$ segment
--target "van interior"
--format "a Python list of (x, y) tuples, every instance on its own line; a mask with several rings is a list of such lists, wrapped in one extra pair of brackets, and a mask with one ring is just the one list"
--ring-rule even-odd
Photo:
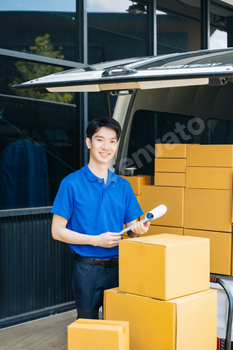
[[(125, 125), (123, 128), (122, 143), (119, 148), (118, 157), (118, 163), (122, 158), (129, 160), (124, 162), (123, 167), (118, 165), (118, 169), (119, 173), (124, 174), (126, 166), (136, 168), (134, 172), (135, 175), (141, 174), (153, 176), (154, 170), (154, 155), (152, 154), (156, 143), (185, 143), (208, 144), (233, 144), (233, 109), (232, 105), (233, 87), (233, 83), (229, 82), (227, 84), (221, 85), (208, 85), (140, 90), (131, 95), (131, 101), (125, 115)], [(117, 115), (123, 110), (116, 105), (113, 117), (122, 121), (122, 116)], [(119, 96), (117, 102), (119, 103), (121, 99), (127, 101), (127, 96)]]

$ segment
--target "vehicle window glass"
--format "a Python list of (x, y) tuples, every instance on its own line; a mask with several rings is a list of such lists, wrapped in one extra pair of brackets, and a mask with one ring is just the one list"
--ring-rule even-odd
[(230, 122), (230, 124), (228, 130), (227, 140), (227, 144), (233, 144), (233, 122)]
[(228, 120), (210, 119), (206, 121), (206, 124), (205, 129), (202, 136), (201, 143), (204, 144), (232, 144), (233, 142), (233, 122)]
[(162, 112), (158, 112), (142, 110), (138, 110), (134, 115), (132, 125), (129, 142), (128, 153), (127, 155), (130, 165), (136, 167), (135, 175), (140, 174), (154, 175), (154, 170), (155, 144), (158, 143), (193, 143), (193, 136), (189, 131), (187, 127), (189, 122), (193, 117), (184, 115)]

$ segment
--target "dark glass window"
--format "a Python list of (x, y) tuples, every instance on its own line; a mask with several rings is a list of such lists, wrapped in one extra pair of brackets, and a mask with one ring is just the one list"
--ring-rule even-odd
[[(42, 76), (62, 71), (64, 68), (47, 63), (40, 63), (40, 56), (63, 60), (77, 61), (77, 49), (75, 19), (76, 15), (75, 0), (69, 0), (63, 3), (52, 1), (47, 3), (43, 2), (21, 0), (17, 2), (11, 2), (3, 0), (0, 5), (0, 49), (14, 50), (11, 57), (0, 56), (0, 85), (1, 89), (0, 100), (0, 210), (22, 208), (51, 206), (60, 183), (64, 177), (78, 168), (80, 164), (79, 143), (79, 129), (78, 100), (75, 94), (60, 93), (42, 94), (32, 90), (15, 90), (12, 86), (16, 84)], [(21, 52), (35, 55), (39, 62), (32, 62), (18, 58)]]
[[(88, 93), (88, 120), (90, 121), (96, 118), (100, 118), (113, 115), (114, 110), (117, 98), (117, 96), (113, 96), (109, 95), (107, 98), (107, 94), (105, 92), (101, 92), (95, 93)], [(109, 103), (108, 104), (108, 99), (109, 98)]]
[[(66, 60), (76, 61), (77, 53), (75, 19), (76, 15), (75, 11), (75, 0), (70, 0), (63, 2), (52, 1), (42, 2), (34, 0), (29, 1), (25, 0), (14, 1), (2, 0), (0, 3), (0, 48), (18, 51), (24, 51), (28, 53), (40, 54), (32, 49), (35, 45), (35, 38), (42, 37), (49, 34), (50, 42), (54, 47), (54, 51), (61, 50), (62, 54)], [(51, 57), (51, 51), (43, 52), (43, 56)]]
[(2, 95), (0, 97), (0, 204), (0, 209), (10, 209), (30, 207), (38, 207), (52, 205), (53, 201), (61, 180), (67, 175), (77, 169), (79, 157), (77, 142), (76, 106), (69, 104), (63, 104), (54, 102), (11, 96)]
[[(131, 57), (136, 57), (145, 56), (147, 52), (147, 17), (146, 13), (138, 14), (136, 15), (128, 12), (130, 5), (133, 5), (127, 0), (123, 0), (119, 3), (110, 1), (106, 2), (87, 0), (88, 22), (88, 63), (91, 64), (108, 61)], [(88, 93), (88, 117), (89, 121), (97, 117), (101, 117), (109, 115), (109, 108), (112, 113), (116, 102), (116, 97), (110, 96), (110, 106), (108, 106), (105, 92), (99, 93)]]
[[(200, 37), (200, 22), (196, 21), (184, 16), (183, 17), (179, 16), (171, 15), (168, 13), (164, 13), (162, 14), (158, 14), (157, 19), (158, 40), (157, 45), (157, 53), (160, 55), (173, 53), (178, 52), (184, 52), (198, 50), (201, 48)], [(200, 14), (200, 8), (196, 11)]]
[(87, 0), (88, 20), (88, 61), (90, 64), (107, 61), (124, 58), (145, 56), (147, 48), (147, 17), (146, 13), (137, 14), (137, 15), (128, 12), (131, 3), (127, 0), (123, 0), (119, 3), (110, 1), (106, 2), (94, 2), (90, 0)]

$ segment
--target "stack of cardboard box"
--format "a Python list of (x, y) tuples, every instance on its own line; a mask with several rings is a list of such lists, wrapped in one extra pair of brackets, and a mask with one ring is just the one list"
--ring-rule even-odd
[(130, 329), (130, 349), (135, 350), (188, 350), (207, 350), (216, 350), (217, 310), (217, 292), (209, 289), (209, 239), (178, 235), (162, 234), (160, 235), (148, 236), (120, 241), (119, 252), (119, 288), (105, 291), (104, 302), (104, 316), (106, 320), (122, 320), (129, 321)]
[(228, 275), (232, 274), (232, 181), (233, 159), (233, 145), (188, 145), (187, 150), (186, 184), (185, 195), (184, 228), (184, 235), (190, 235), (210, 238), (210, 272)]
[(156, 153), (155, 162), (154, 185), (141, 185), (141, 194), (140, 201), (142, 210), (146, 213), (161, 204), (165, 204), (168, 210), (164, 216), (152, 222), (149, 230), (145, 235), (152, 235), (162, 233), (167, 233), (194, 236), (205, 237), (210, 239), (210, 272), (233, 276), (232, 242), (232, 221), (233, 216), (232, 211), (232, 181), (233, 159), (233, 145), (206, 145), (184, 144), (156, 144), (155, 149)]
[(145, 213), (151, 210), (161, 204), (165, 204), (169, 210), (167, 212), (163, 217), (151, 222), (151, 227), (147, 234), (170, 233), (183, 235), (184, 217), (184, 192), (186, 180), (186, 171), (187, 145), (181, 144), (176, 145), (166, 144), (156, 144), (155, 149), (156, 158), (155, 159), (155, 163), (154, 186), (142, 186), (141, 191), (141, 203), (142, 209)]

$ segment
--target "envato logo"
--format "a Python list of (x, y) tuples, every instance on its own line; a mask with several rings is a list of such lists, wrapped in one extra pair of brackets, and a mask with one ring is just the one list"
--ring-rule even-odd
[[(163, 152), (162, 148), (159, 144), (164, 143), (167, 150), (173, 150), (179, 144), (181, 144), (178, 134), (183, 141), (187, 142), (194, 136), (200, 135), (205, 129), (205, 125), (202, 119), (198, 118), (193, 118), (188, 121), (187, 126), (178, 122), (175, 125), (174, 132), (169, 132), (164, 135), (161, 140), (159, 137), (155, 142), (157, 144), (156, 151), (156, 156), (162, 156)], [(144, 148), (140, 148), (137, 152), (132, 153), (130, 157), (122, 158), (119, 163), (119, 170), (121, 174), (124, 174), (126, 168), (135, 168), (140, 169), (145, 164), (145, 160), (148, 163), (152, 162), (155, 157), (155, 148), (148, 144)], [(143, 157), (143, 161), (142, 161), (140, 157)]]

